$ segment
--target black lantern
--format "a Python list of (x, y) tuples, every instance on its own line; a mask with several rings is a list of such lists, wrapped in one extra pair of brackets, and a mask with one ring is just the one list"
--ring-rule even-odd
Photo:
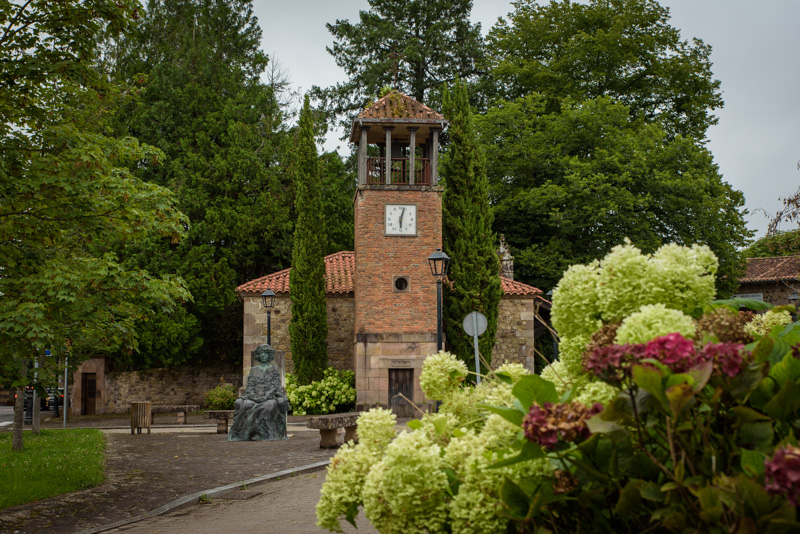
[(267, 344), (271, 346), (271, 310), (274, 306), (275, 299), (276, 295), (275, 292), (270, 289), (267, 289), (261, 294), (263, 307), (267, 309)]
[(438, 282), (441, 282), (446, 275), (449, 266), (450, 260), (446, 253), (442, 252), (440, 248), (437, 248), (435, 252), (428, 257), (428, 260), (432, 275), (436, 278)]
[(437, 284), (437, 350), (440, 351), (443, 349), (442, 321), (442, 284), (445, 277), (449, 266), (450, 258), (438, 247), (435, 252), (428, 257), (428, 260), (432, 275), (435, 277)]

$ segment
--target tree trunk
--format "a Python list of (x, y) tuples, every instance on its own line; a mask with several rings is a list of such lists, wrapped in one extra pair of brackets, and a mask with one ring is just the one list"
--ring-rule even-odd
[(25, 387), (18, 387), (16, 390), (16, 396), (14, 418), (12, 442), (12, 451), (16, 451), (19, 452), (23, 450), (23, 433), (24, 411), (24, 405)]

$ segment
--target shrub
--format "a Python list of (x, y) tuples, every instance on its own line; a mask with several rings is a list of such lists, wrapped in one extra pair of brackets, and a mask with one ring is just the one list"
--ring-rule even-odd
[(220, 379), (220, 384), (213, 389), (207, 392), (204, 397), (204, 404), (206, 408), (214, 410), (229, 410), (234, 409), (234, 405), (237, 398), (237, 392), (234, 385), (222, 383), (222, 379)]
[(323, 379), (306, 385), (299, 385), (295, 376), (291, 374), (286, 374), (286, 391), (293, 415), (315, 415), (349, 411), (353, 409), (356, 399), (355, 381), (354, 372), (347, 370), (340, 371), (329, 366), (324, 372)]

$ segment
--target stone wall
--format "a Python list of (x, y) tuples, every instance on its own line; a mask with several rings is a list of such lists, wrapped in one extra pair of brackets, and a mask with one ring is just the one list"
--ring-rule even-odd
[(146, 371), (124, 372), (105, 372), (105, 395), (103, 402), (105, 413), (128, 413), (131, 401), (150, 401), (155, 405), (178, 404), (193, 404), (202, 405), (205, 393), (223, 382), (232, 384), (238, 389), (242, 384), (241, 368), (237, 362), (226, 365), (208, 366), (188, 366), (169, 369), (155, 369)]
[(492, 355), (492, 367), (495, 368), (504, 363), (518, 363), (524, 365), (533, 373), (534, 341), (534, 298), (530, 296), (514, 296), (506, 295), (501, 300), (498, 313), (498, 324), (495, 343)]
[(737, 294), (754, 294), (761, 293), (763, 301), (771, 303), (775, 305), (783, 305), (797, 302), (790, 300), (790, 296), (800, 293), (800, 283), (794, 282), (775, 281), (773, 282), (761, 282), (757, 283), (749, 282), (740, 285)]
[[(328, 349), (329, 365), (339, 369), (353, 370), (354, 314), (354, 304), (353, 293), (348, 294), (328, 294), (327, 299)], [(244, 308), (244, 335), (242, 369), (242, 376), (247, 377), (253, 364), (251, 352), (260, 344), (267, 342), (267, 312), (261, 305), (261, 296), (247, 296), (243, 298)], [(291, 356), (291, 343), (289, 333), (289, 325), (291, 318), (291, 301), (289, 295), (283, 294), (277, 297), (271, 312), (271, 336), (272, 345), (275, 350), (285, 352), (286, 372), (293, 373), (293, 364)]]

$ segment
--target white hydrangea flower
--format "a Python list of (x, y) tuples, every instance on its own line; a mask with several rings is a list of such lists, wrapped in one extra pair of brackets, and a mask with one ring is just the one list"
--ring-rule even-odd
[(553, 291), (553, 303), (551, 315), (553, 325), (562, 337), (589, 336), (601, 326), (598, 295), (599, 263), (595, 261), (587, 265), (574, 265), (569, 267)]
[(623, 320), (617, 332), (615, 342), (619, 344), (632, 344), (645, 343), (657, 337), (664, 336), (671, 333), (677, 332), (688, 338), (693, 338), (695, 333), (695, 324), (692, 318), (680, 311), (668, 308), (661, 303), (642, 306), (639, 310)]
[(766, 313), (757, 315), (749, 322), (744, 327), (744, 331), (752, 335), (764, 335), (768, 333), (775, 327), (789, 325), (792, 321), (791, 314), (785, 310), (777, 311), (769, 309)]
[(591, 341), (591, 338), (586, 336), (577, 336), (575, 337), (568, 337), (562, 338), (559, 344), (559, 358), (570, 375), (577, 378), (585, 373), (583, 366), (583, 353), (585, 352), (587, 344)]
[(465, 364), (449, 352), (441, 351), (436, 354), (426, 356), (420, 376), (420, 386), (427, 398), (435, 400), (444, 401), (448, 395), (458, 388), (460, 384), (467, 377), (467, 368)]
[(648, 258), (626, 238), (625, 244), (616, 246), (601, 260), (597, 292), (602, 319), (606, 322), (616, 322), (636, 311), (644, 304), (650, 304), (656, 302), (656, 287), (654, 283), (655, 271)]

